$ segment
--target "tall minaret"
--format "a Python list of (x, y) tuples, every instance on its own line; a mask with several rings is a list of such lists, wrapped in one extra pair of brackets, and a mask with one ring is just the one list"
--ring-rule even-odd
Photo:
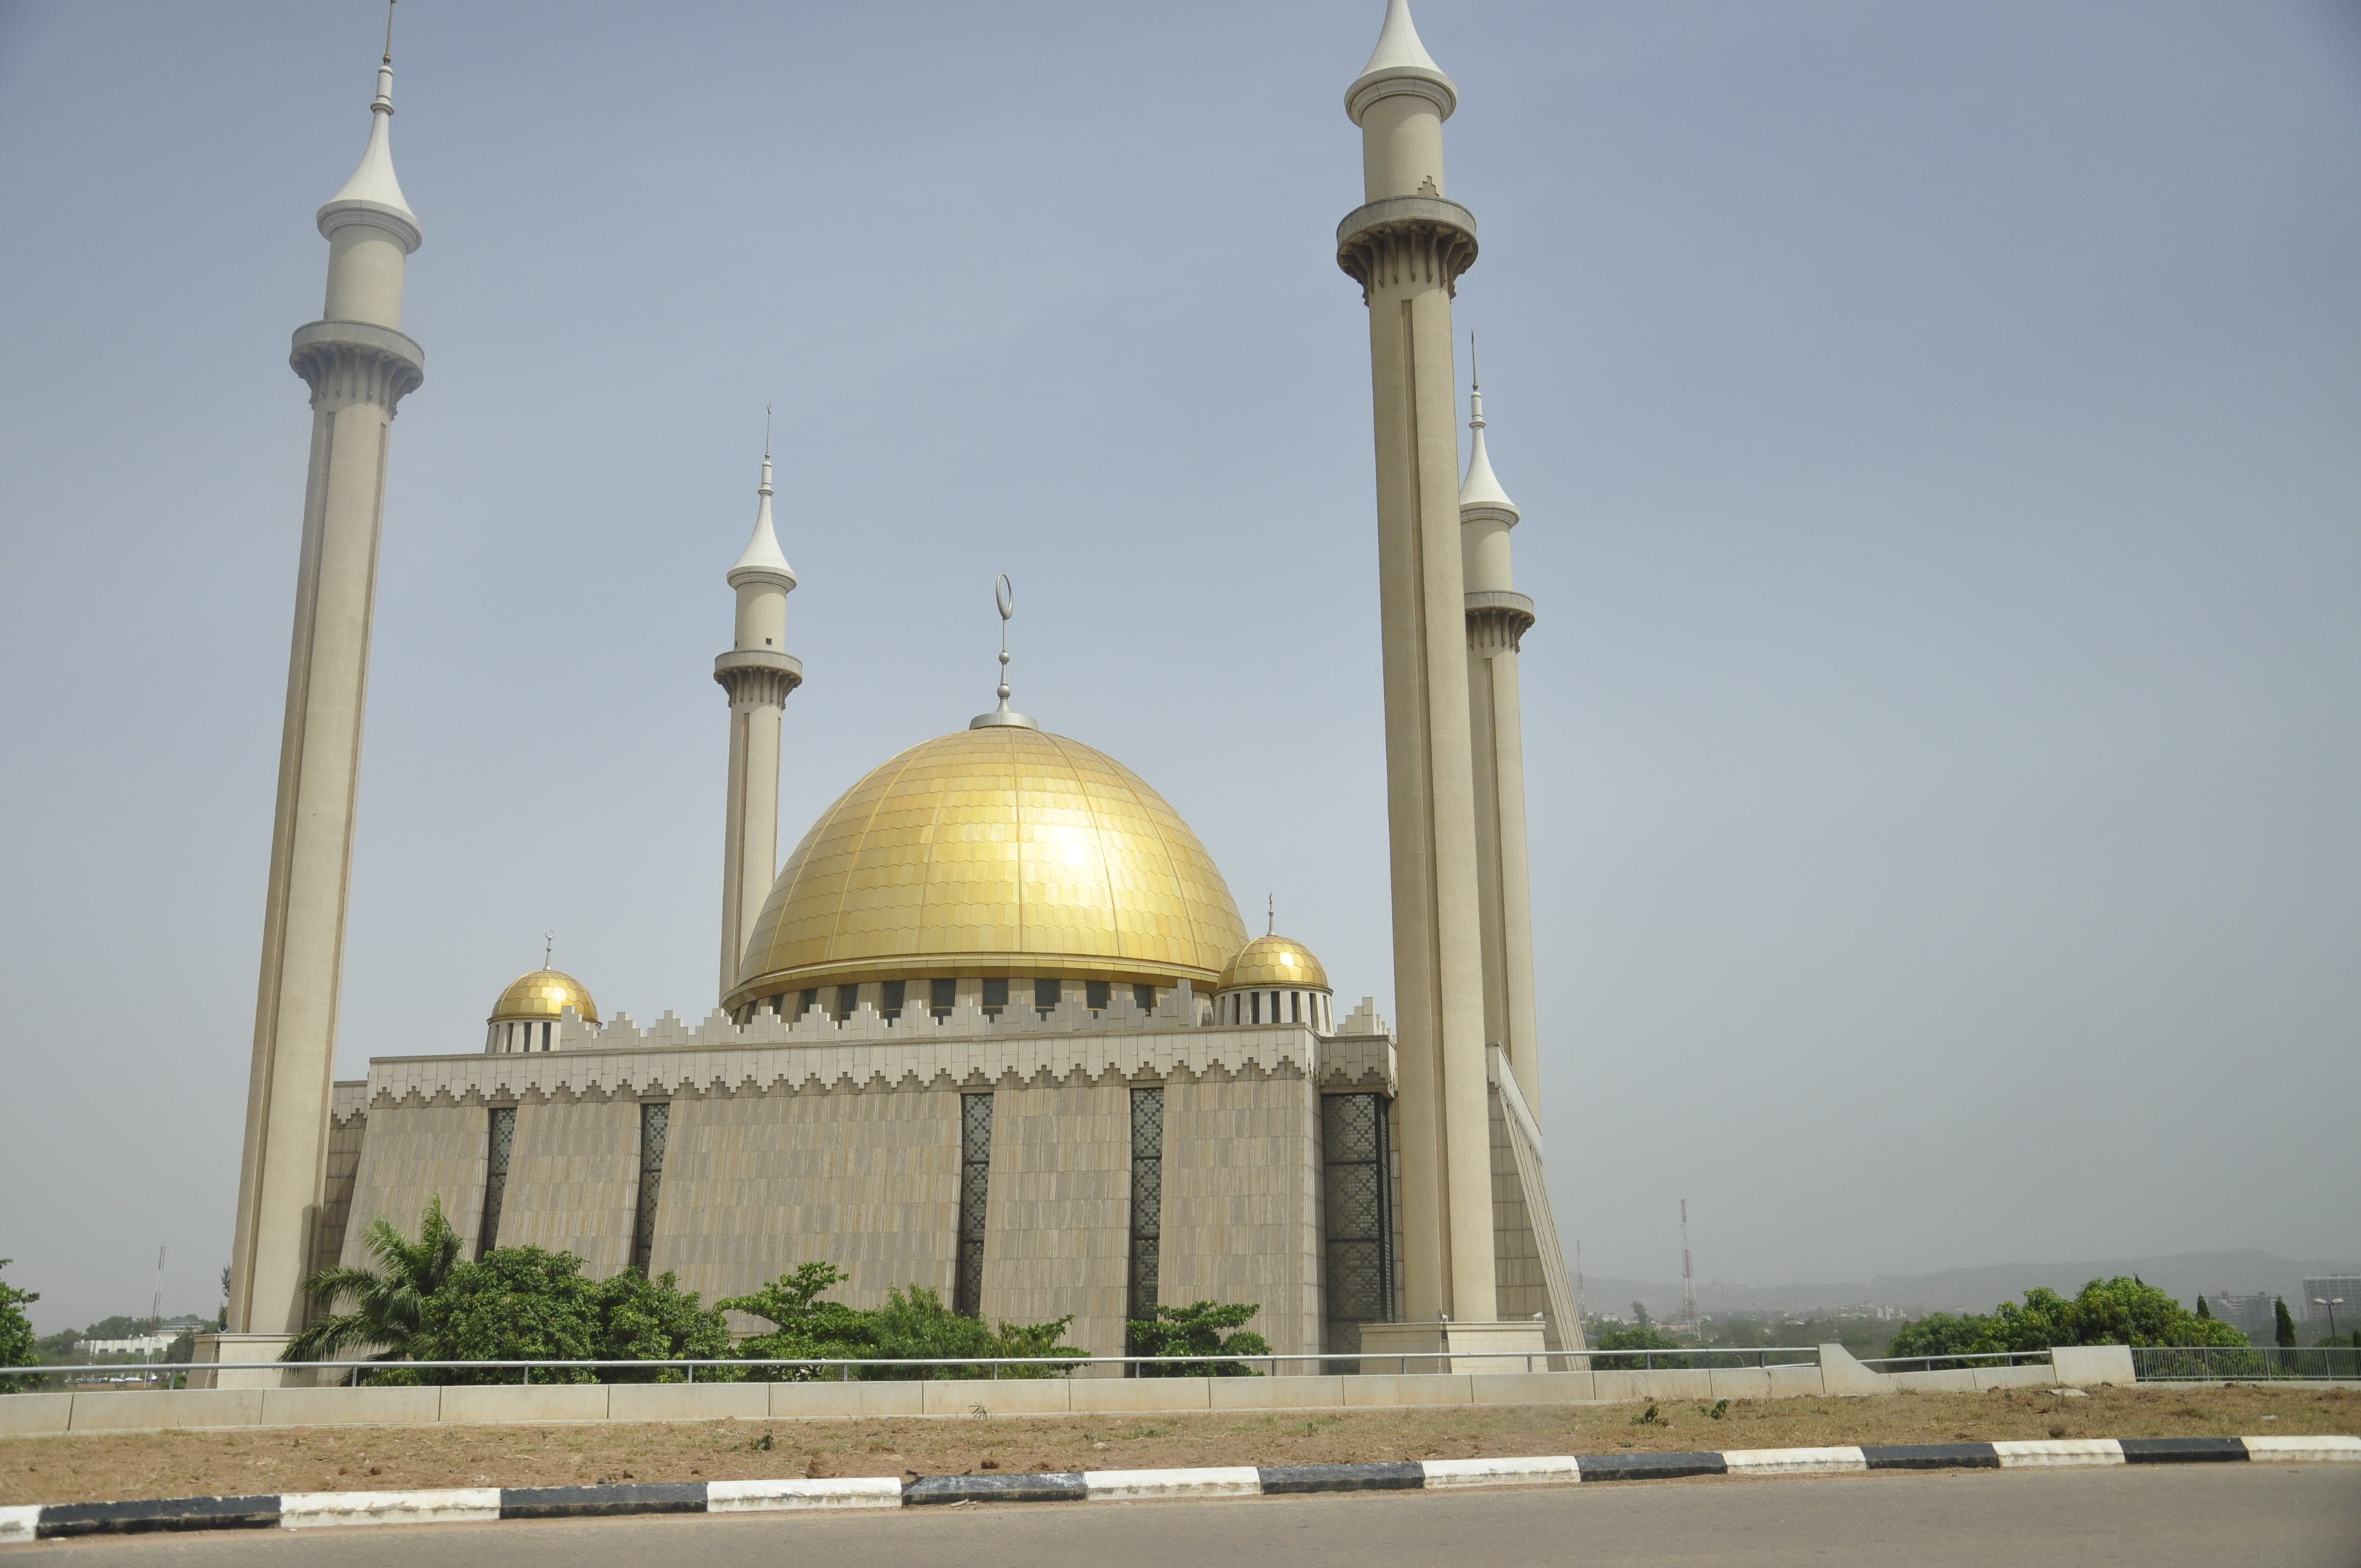
[(1465, 585), (1487, 1040), (1503, 1048), (1527, 1106), (1538, 1106), (1538, 1069), (1518, 657), (1521, 636), (1534, 622), (1532, 600), (1514, 588), (1510, 534), (1521, 514), (1496, 478), (1488, 455), (1480, 385), (1471, 387), (1472, 452), (1458, 507)]
[(1483, 981), (1462, 561), (1457, 536), (1459, 480), (1452, 308), (1455, 281), (1477, 256), (1475, 218), (1445, 197), (1442, 123), (1456, 107), (1455, 87), (1422, 48), (1405, 0), (1390, 0), (1377, 49), (1345, 96), (1347, 112), (1364, 132), (1365, 203), (1338, 227), (1338, 264), (1363, 286), (1371, 341), (1396, 998), (1400, 1039), (1405, 1313), (1411, 1321), (1481, 1324), (1497, 1318)]
[[(331, 246), (324, 317), (296, 331), (290, 362), (312, 388), (312, 438), (228, 1310), (228, 1332), (282, 1340), (303, 1325), (301, 1282), (308, 1269), (335, 1261), (310, 1255), (324, 1182), (361, 736), (390, 429), (398, 400), (423, 382), (423, 349), (400, 330), (406, 260), (423, 236), (397, 181), (390, 149), (392, 77), (390, 32), (366, 149), (355, 173), (317, 214), (317, 227)], [(252, 1342), (224, 1359), (268, 1359), (270, 1345)]]
[(730, 728), (719, 991), (725, 998), (736, 984), (747, 941), (775, 877), (782, 719), (785, 702), (802, 679), (801, 661), (784, 652), (786, 598), (798, 581), (779, 546), (774, 527), (772, 460), (767, 428), (756, 521), (750, 543), (726, 576), (737, 595), (733, 649), (716, 658), (714, 676), (730, 696)]

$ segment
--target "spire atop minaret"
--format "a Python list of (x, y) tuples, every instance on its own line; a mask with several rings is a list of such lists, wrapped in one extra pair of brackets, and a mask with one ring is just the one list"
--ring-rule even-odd
[(1475, 375), (1475, 339), (1471, 333), (1471, 415), (1468, 422), (1472, 434), (1470, 461), (1458, 498), (1464, 521), (1469, 518), (1471, 510), (1506, 513), (1500, 521), (1513, 526), (1521, 514), (1498, 481), (1488, 459), (1485, 433), (1487, 422), (1484, 417), (1479, 381)]
[(773, 472), (770, 405), (766, 405), (765, 445), (762, 463), (757, 520), (749, 544), (726, 576), (733, 588), (756, 578), (776, 581), (791, 591), (797, 580), (776, 539), (773, 516)]
[(1008, 624), (1013, 618), (1015, 600), (1013, 583), (1004, 572), (995, 580), (995, 602), (1002, 623), (1001, 647), (998, 657), (1002, 674), (996, 689), (998, 707), (992, 712), (978, 716), (971, 720), (969, 728), (977, 729), (1004, 726), (1039, 729), (1034, 718), (1012, 710), (1008, 702), (1012, 694), (1007, 671), (1011, 657), (1008, 648)]
[(376, 94), (371, 104), (373, 126), (362, 158), (353, 175), (321, 211), (323, 232), (326, 233), (331, 212), (349, 203), (364, 203), (396, 213), (416, 229), (418, 221), (406, 202), (394, 170), (390, 143), (390, 121), (393, 113), (391, 49), (392, 2), (389, 0), (388, 29), (383, 57), (378, 72)]
[(1378, 43), (1362, 71), (1346, 90), (1347, 111), (1357, 123), (1370, 104), (1386, 93), (1374, 90), (1388, 83), (1387, 91), (1414, 91), (1434, 101), (1446, 119), (1456, 107), (1455, 85), (1426, 51), (1411, 14), (1409, 0), (1389, 0)]

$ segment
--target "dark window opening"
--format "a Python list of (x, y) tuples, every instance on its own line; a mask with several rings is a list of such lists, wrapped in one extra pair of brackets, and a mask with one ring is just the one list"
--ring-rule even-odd
[[(1322, 1097), (1326, 1350), (1336, 1355), (1358, 1352), (1363, 1323), (1391, 1321), (1395, 1317), (1393, 1246), (1388, 1101), (1378, 1094), (1339, 1094)], [(1332, 1363), (1331, 1371), (1357, 1372), (1358, 1361)]]
[(833, 1015), (840, 1023), (850, 1020), (860, 1004), (860, 986), (856, 984), (840, 986), (836, 988), (836, 1008)]
[(1151, 1321), (1158, 1302), (1160, 1267), (1160, 1226), (1164, 1090), (1160, 1087), (1135, 1088), (1131, 1092), (1131, 1248), (1127, 1316), (1134, 1321)]
[(1007, 978), (985, 979), (983, 982), (983, 1008), (988, 1017), (997, 1018), (1007, 1005), (1009, 984)]
[(642, 1104), (639, 1190), (631, 1256), (631, 1265), (645, 1274), (651, 1261), (668, 1130), (670, 1102), (655, 1102)]
[(513, 1143), (515, 1109), (511, 1107), (492, 1107), (489, 1112), (488, 1144), (487, 1183), (476, 1255), (479, 1259), (496, 1245)]
[(954, 1310), (971, 1316), (980, 1316), (985, 1240), (987, 1232), (989, 1178), (993, 1117), (993, 1095), (989, 1092), (961, 1095), (961, 1153), (959, 1225), (954, 1285)]
[(1132, 989), (1135, 1006), (1144, 1013), (1152, 1013), (1156, 1005), (1156, 987), (1151, 984), (1134, 984)]
[(955, 1006), (957, 981), (952, 979), (937, 979), (929, 981), (929, 1008), (932, 1017), (938, 1020), (948, 1018)]
[(1111, 982), (1093, 981), (1085, 982), (1085, 1003), (1088, 1009), (1094, 1014), (1103, 1012), (1110, 1005), (1111, 992)]
[(1060, 1003), (1062, 993), (1061, 981), (1056, 979), (1036, 979), (1033, 984), (1034, 1005), (1038, 1017), (1046, 1020)]
[(881, 982), (881, 998), (880, 1010), (890, 1022), (898, 1022), (906, 1003), (907, 983), (905, 980)]
[(796, 1016), (799, 1020), (819, 1003), (819, 991), (816, 988), (801, 991), (796, 1011)]

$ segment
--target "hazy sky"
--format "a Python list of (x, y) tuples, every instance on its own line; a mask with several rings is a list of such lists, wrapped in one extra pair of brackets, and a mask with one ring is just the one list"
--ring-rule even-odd
[[(1700, 1277), (1770, 1283), (1993, 1261), (2257, 1245), (2296, 1256), (2361, 1256), (2361, 23), (2349, 5), (1420, 2), (1424, 39), (1461, 88), (1449, 167), (1484, 236), (1457, 317), (1480, 334), (1497, 469), (1523, 509), (1517, 569), (1541, 616), (1522, 654), (1549, 1163), (1560, 1220), (1593, 1272), (1669, 1277), (1686, 1194)], [(397, 40), (397, 165), (424, 228), (405, 318), (429, 365), (394, 429), (339, 1059), (477, 1049), (490, 1001), (557, 930), (557, 962), (635, 1018), (711, 1007), (727, 718), (709, 659), (726, 647), (767, 400), (779, 409), (779, 512), (807, 682), (787, 707), (784, 841), (871, 765), (991, 706), (994, 572), (1016, 577), (1017, 706), (1137, 768), (1194, 825), (1250, 912), (1268, 895), (1353, 1000), (1390, 995), (1365, 309), (1333, 259), (1334, 223), (1359, 201), (1358, 139), (1340, 100), (1377, 33), (1380, 0), (1170, 5), (406, 4)], [(191, 5), (0, 5), (0, 1246), (46, 1327), (147, 1306), (155, 1245), (170, 1245), (166, 1310), (211, 1310), (230, 1234), (309, 422), (287, 334), (319, 313), (325, 250), (312, 220), (361, 151), (382, 14), (373, 0)]]

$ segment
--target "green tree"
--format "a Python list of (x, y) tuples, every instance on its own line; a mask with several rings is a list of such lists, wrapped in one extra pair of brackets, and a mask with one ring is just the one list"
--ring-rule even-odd
[[(0, 1278), (0, 1367), (36, 1365), (42, 1360), (33, 1327), (23, 1309), (25, 1304), (40, 1299), (38, 1292), (23, 1290)], [(0, 1377), (0, 1392), (14, 1392), (38, 1386), (38, 1377)], [(0, 1258), (0, 1270), (4, 1270), (12, 1259)]]
[(1594, 1356), (1592, 1364), (1596, 1370), (1631, 1370), (1645, 1368), (1686, 1368), (1692, 1364), (1686, 1355), (1613, 1354), (1638, 1352), (1660, 1352), (1678, 1350), (1680, 1342), (1653, 1326), (1640, 1303), (1631, 1304), (1640, 1321), (1607, 1328), (1587, 1336), (1591, 1350), (1607, 1354)]
[[(421, 1358), (425, 1306), (444, 1289), (456, 1268), (463, 1240), (447, 1220), (438, 1195), (430, 1198), (421, 1217), (418, 1241), (412, 1242), (382, 1215), (372, 1220), (363, 1234), (363, 1246), (376, 1266), (335, 1266), (317, 1271), (303, 1282), (317, 1317), (289, 1343), (280, 1359), (291, 1361), (329, 1360), (353, 1350), (376, 1346), (378, 1362)], [(349, 1299), (353, 1310), (340, 1312), (337, 1307)]]
[(1991, 1353), (2009, 1348), (2002, 1343), (1995, 1319), (1990, 1314), (1958, 1314), (1936, 1312), (1909, 1323), (1895, 1333), (1887, 1354), (1897, 1357), (1957, 1355)]
[(2195, 1315), (2202, 1320), (2212, 1320), (2213, 1316), (2207, 1299), (2201, 1294), (2197, 1299)]
[(2283, 1297), (2274, 1299), (2274, 1324), (2276, 1343), (2282, 1348), (2295, 1348), (2299, 1343), (2297, 1330), (2286, 1302)]
[[(1258, 1304), (1221, 1304), (1202, 1299), (1185, 1307), (1156, 1306), (1149, 1320), (1129, 1321), (1129, 1331), (1137, 1354), (1166, 1358), (1270, 1354), (1269, 1343), (1260, 1335), (1243, 1327), (1258, 1310)], [(1138, 1374), (1145, 1376), (1261, 1376), (1259, 1371), (1237, 1361), (1175, 1360), (1138, 1365)]]
[[(668, 1271), (653, 1280), (634, 1266), (591, 1286), (590, 1299), (598, 1319), (594, 1354), (599, 1359), (682, 1360), (732, 1356), (731, 1337), (721, 1311), (701, 1307), (699, 1293), (680, 1291), (675, 1275)], [(665, 1367), (642, 1372), (609, 1368), (603, 1374), (610, 1381), (680, 1381), (687, 1375), (682, 1368)], [(706, 1375), (719, 1380), (742, 1380), (745, 1368), (718, 1366)]]
[[(822, 1294), (846, 1280), (846, 1274), (831, 1263), (807, 1262), (749, 1295), (719, 1300), (717, 1310), (737, 1311), (769, 1321), (774, 1325), (771, 1332), (752, 1336), (738, 1346), (739, 1355), (751, 1358), (776, 1357), (784, 1361), (866, 1357), (873, 1353), (874, 1343), (867, 1314), (837, 1301), (820, 1299)], [(773, 1374), (798, 1380), (813, 1376), (815, 1369), (799, 1367)]]
[(1896, 1334), (1890, 1354), (1897, 1356), (1960, 1355), (2005, 1352), (2037, 1352), (2062, 1344), (2125, 1344), (2134, 1346), (2245, 1346), (2246, 1337), (2222, 1321), (2191, 1312), (2165, 1292), (2133, 1277), (2091, 1281), (2071, 1299), (2044, 1287), (2026, 1290), (2022, 1302), (2004, 1302), (1989, 1314), (1933, 1314), (1908, 1325)]
[[(1010, 1356), (1079, 1358), (1087, 1353), (1059, 1343), (1072, 1319), (1026, 1326), (1001, 1322), (995, 1330), (945, 1305), (936, 1290), (917, 1285), (889, 1291), (886, 1303), (867, 1311), (819, 1298), (847, 1277), (830, 1263), (806, 1263), (750, 1295), (722, 1299), (716, 1308), (767, 1319), (774, 1331), (749, 1338), (738, 1347), (741, 1357), (788, 1361), (839, 1358), (921, 1361)], [(1061, 1376), (1070, 1368), (1037, 1366), (873, 1366), (855, 1369), (854, 1376), (867, 1379), (922, 1379), (987, 1376), (1019, 1377)], [(794, 1368), (779, 1374), (796, 1379), (831, 1375), (823, 1369)]]
[[(581, 1260), (574, 1255), (529, 1246), (496, 1247), (478, 1261), (459, 1266), (423, 1306), (418, 1359), (475, 1361), (593, 1359), (598, 1355), (600, 1323), (595, 1285), (581, 1276)], [(430, 1381), (455, 1383), (588, 1383), (599, 1380), (595, 1369), (539, 1367), (529, 1372), (490, 1367), (440, 1369)]]

